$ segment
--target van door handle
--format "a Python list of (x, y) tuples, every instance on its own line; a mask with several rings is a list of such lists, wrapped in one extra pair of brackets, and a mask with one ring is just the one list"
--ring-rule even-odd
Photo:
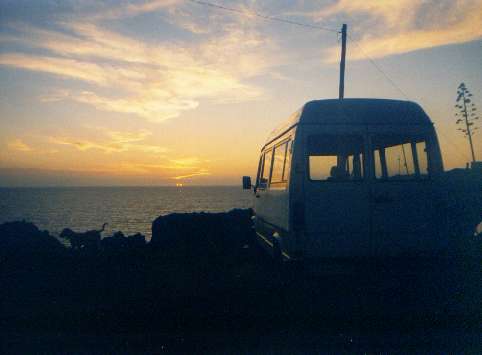
[(394, 199), (388, 195), (386, 194), (381, 194), (374, 197), (374, 202), (377, 203), (381, 204), (382, 203), (389, 203), (394, 202)]

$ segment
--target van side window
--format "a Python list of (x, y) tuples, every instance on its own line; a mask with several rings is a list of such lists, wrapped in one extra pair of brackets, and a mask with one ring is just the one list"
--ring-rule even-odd
[(275, 147), (274, 151), (273, 166), (271, 179), (271, 183), (279, 183), (285, 181), (283, 175), (285, 167), (285, 162), (287, 146), (287, 142), (285, 142)]
[(313, 135), (308, 138), (308, 162), (309, 176), (310, 180), (325, 181), (354, 181), (363, 179), (364, 175), (363, 162), (364, 158), (363, 149), (363, 137), (355, 135)]
[(259, 157), (259, 162), (257, 171), (256, 180), (256, 186), (259, 186), (262, 173), (263, 166), (264, 160), (264, 154), (261, 154), (260, 159)]
[(266, 188), (269, 180), (271, 167), (272, 155), (273, 151), (271, 148), (270, 150), (265, 152), (264, 155), (262, 172), (260, 180), (260, 184), (259, 184), (261, 188)]
[(428, 178), (428, 159), (426, 145), (424, 140), (406, 136), (392, 135), (378, 135), (373, 137), (372, 142), (374, 155), (375, 173), (376, 179), (385, 180), (395, 180), (399, 179), (404, 180), (418, 178)]
[(292, 147), (292, 141), (289, 141), (285, 144), (287, 145), (285, 162), (284, 166), (283, 175), (283, 181), (286, 181), (286, 183), (289, 179), (291, 165)]

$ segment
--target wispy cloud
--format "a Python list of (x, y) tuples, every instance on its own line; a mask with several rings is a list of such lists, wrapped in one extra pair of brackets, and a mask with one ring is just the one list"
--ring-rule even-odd
[[(102, 85), (107, 83), (107, 75), (108, 68), (103, 68), (99, 65), (95, 64), (71, 59), (31, 55), (16, 53), (6, 53), (0, 55), (0, 64), (13, 67), (35, 71), (45, 72), (71, 78), (77, 79)], [(114, 69), (112, 74), (118, 76)]]
[(80, 139), (62, 136), (55, 136), (49, 137), (49, 142), (55, 144), (72, 146), (81, 151), (85, 151), (93, 149), (99, 150), (105, 153), (114, 153), (130, 151), (130, 150), (156, 154), (166, 153), (167, 149), (159, 146), (142, 143), (151, 133), (145, 130), (137, 132), (130, 132), (110, 131), (106, 130), (105, 132), (106, 138), (99, 142), (87, 139)]
[(7, 143), (7, 147), (8, 149), (13, 151), (28, 152), (33, 151), (32, 147), (31, 147), (22, 141), (21, 139), (17, 138)]
[[(249, 29), (241, 29), (228, 24), (221, 32), (188, 46), (182, 43), (170, 42), (150, 43), (115, 32), (93, 22), (71, 22), (58, 24), (62, 30), (55, 31), (18, 24), (14, 26), (15, 34), (1, 37), (0, 41), (19, 44), (48, 52), (42, 55), (18, 52), (5, 52), (0, 55), (0, 65), (47, 73), (81, 81), (87, 84), (84, 90), (78, 91), (65, 88), (41, 96), (42, 101), (49, 102), (64, 100), (72, 100), (92, 106), (99, 110), (136, 115), (153, 122), (160, 122), (180, 115), (183, 111), (195, 109), (203, 98), (220, 102), (239, 102), (258, 99), (265, 94), (259, 87), (248, 84), (246, 80), (264, 73), (265, 69), (274, 65), (273, 56), (268, 54), (274, 47), (270, 40)], [(165, 6), (160, 1), (129, 7), (129, 12), (143, 11), (147, 12)], [(112, 94), (106, 96), (104, 88), (112, 88)]]
[[(155, 175), (155, 176), (167, 178), (175, 180), (180, 180), (202, 176), (212, 175), (209, 168), (206, 165), (206, 161), (203, 160), (196, 157), (183, 159), (179, 159), (177, 164), (174, 160), (161, 159), (162, 163), (144, 163), (140, 162), (124, 161), (111, 167), (103, 167), (103, 169), (118, 172), (120, 171), (124, 174), (147, 175)], [(179, 164), (179, 161), (187, 163), (189, 159), (193, 162), (189, 165), (183, 164)]]
[[(170, 159), (164, 158), (160, 159), (160, 162), (154, 163), (132, 162), (124, 161), (121, 166), (123, 171), (140, 174), (154, 174), (161, 176), (169, 177), (170, 179), (179, 180), (200, 176), (211, 175), (209, 167), (209, 161), (196, 156), (189, 157), (185, 157)], [(170, 176), (171, 174), (175, 174), (174, 176)]]
[(190, 178), (194, 177), (205, 176), (211, 175), (212, 174), (208, 171), (204, 169), (202, 169), (193, 173), (184, 175), (176, 176), (172, 177), (173, 180), (181, 180)]
[(119, 19), (128, 17), (132, 17), (137, 15), (154, 11), (170, 7), (183, 2), (183, 0), (155, 0), (151, 1), (146, 1), (139, 4), (135, 4), (129, 3), (123, 5), (112, 7), (93, 15), (93, 20), (106, 20)]
[[(325, 6), (318, 10), (296, 14), (309, 17), (317, 22), (324, 22), (335, 17), (343, 18), (352, 26), (349, 30), (362, 48), (362, 52), (354, 47), (349, 51), (350, 59), (363, 59), (367, 55), (375, 58), (405, 53), (421, 49), (466, 42), (482, 38), (482, 1), (478, 0), (433, 1), (415, 0), (382, 1), (374, 0), (340, 0), (330, 5)], [(336, 46), (326, 51), (326, 62), (334, 62), (338, 60), (340, 49)]]
[(202, 161), (199, 157), (186, 157), (188, 158), (171, 159), (169, 160), (173, 167), (178, 168), (190, 168), (200, 166), (198, 165), (206, 161)]

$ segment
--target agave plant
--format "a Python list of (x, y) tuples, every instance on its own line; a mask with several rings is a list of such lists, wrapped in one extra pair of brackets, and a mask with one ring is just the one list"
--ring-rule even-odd
[(468, 138), (472, 157), (472, 161), (475, 162), (475, 156), (472, 138), (475, 132), (479, 129), (475, 121), (479, 119), (477, 113), (477, 109), (473, 101), (470, 99), (474, 95), (466, 88), (465, 83), (461, 83), (458, 87), (457, 92), (457, 96), (456, 103), (454, 106), (458, 112), (454, 115), (457, 116), (456, 124), (462, 126), (456, 129), (460, 131), (464, 134), (464, 136)]

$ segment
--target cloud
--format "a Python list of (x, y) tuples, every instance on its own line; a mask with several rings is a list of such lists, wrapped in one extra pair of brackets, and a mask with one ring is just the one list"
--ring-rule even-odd
[(26, 152), (30, 152), (34, 150), (20, 139), (16, 138), (18, 139), (11, 140), (13, 141), (7, 143), (7, 148), (10, 150), (15, 151)]
[(178, 171), (178, 175), (172, 176), (169, 179), (179, 180), (199, 176), (212, 175), (206, 165), (210, 162), (195, 156), (191, 157), (187, 157), (171, 159), (168, 159), (161, 163), (147, 163), (127, 162), (123, 162), (122, 167), (123, 171), (125, 171), (142, 174), (153, 174), (166, 176), (166, 171)]
[(70, 95), (70, 91), (65, 89), (53, 89), (49, 92), (41, 95), (37, 98), (42, 102), (48, 103), (52, 102), (56, 102), (61, 101), (68, 98)]
[(415, 5), (421, 1), (415, 0), (379, 1), (374, 0), (339, 0), (331, 4), (313, 12), (309, 15), (317, 22), (325, 21), (329, 18), (341, 14), (358, 15), (369, 16), (383, 21), (382, 25), (386, 27), (403, 26), (409, 22), (415, 10)]
[[(342, 18), (348, 16), (349, 31), (357, 41), (363, 51), (359, 50), (355, 47), (348, 51), (350, 59), (364, 59), (366, 55), (374, 58), (400, 54), (422, 49), (452, 44), (468, 42), (482, 38), (482, 1), (478, 0), (435, 1), (415, 0), (381, 1), (373, 0), (341, 0), (315, 11), (303, 13), (317, 22), (323, 22), (335, 17)], [(326, 62), (338, 62), (340, 48), (336, 46), (326, 51)]]
[(203, 176), (207, 176), (212, 174), (208, 171), (204, 169), (202, 169), (198, 171), (190, 174), (177, 176), (172, 177), (173, 180), (181, 180), (194, 177)]
[[(112, 171), (117, 173), (143, 175), (153, 175), (176, 180), (180, 180), (193, 177), (211, 175), (211, 171), (204, 165), (208, 162), (197, 157), (192, 157), (169, 160), (164, 158), (160, 158), (165, 162), (157, 163), (150, 163), (127, 161), (121, 162), (109, 167), (103, 166), (103, 169), (107, 171)], [(179, 175), (171, 176), (173, 172), (176, 173)]]
[(152, 135), (152, 133), (146, 130), (141, 130), (137, 132), (133, 132), (111, 131), (107, 130), (104, 128), (95, 128), (105, 131), (110, 138), (114, 141), (120, 143), (130, 143), (139, 142), (144, 140), (148, 137)]
[(131, 17), (145, 13), (156, 11), (164, 8), (171, 7), (183, 2), (183, 0), (155, 0), (151, 1), (147, 1), (139, 4), (133, 4), (129, 3), (124, 5), (113, 7), (96, 14), (93, 14), (93, 20), (106, 20), (119, 19), (129, 17)]
[(99, 65), (70, 59), (22, 54), (10, 53), (0, 54), (0, 64), (13, 67), (24, 69), (49, 73), (95, 83), (101, 85), (106, 85), (106, 74)]
[(210, 161), (204, 160), (197, 157), (186, 157), (188, 158), (168, 159), (165, 163), (157, 164), (148, 163), (150, 164), (142, 163), (138, 163), (130, 165), (138, 169), (142, 169), (146, 171), (153, 170), (199, 170), (207, 171), (206, 167), (201, 169), (200, 166), (204, 165)]
[(148, 43), (106, 29), (94, 23), (74, 22), (58, 24), (62, 30), (54, 31), (28, 26), (13, 25), (15, 34), (0, 38), (0, 43), (6, 41), (41, 50), (49, 54), (40, 55), (15, 52), (0, 53), (0, 65), (47, 73), (87, 83), (84, 90), (57, 89), (40, 97), (43, 102), (54, 102), (64, 100), (72, 100), (92, 106), (99, 110), (135, 115), (152, 122), (159, 122), (179, 116), (183, 111), (192, 110), (198, 107), (201, 100), (212, 100), (220, 103), (248, 101), (263, 98), (264, 92), (259, 88), (247, 83), (246, 80), (265, 73), (266, 69), (274, 65), (273, 56), (266, 54), (275, 49), (271, 41), (248, 29), (240, 29), (233, 26), (226, 26), (223, 31), (189, 46), (174, 42)]
[(61, 145), (65, 145), (72, 146), (81, 151), (85, 151), (94, 149), (102, 151), (105, 153), (116, 153), (130, 151), (140, 151), (146, 153), (161, 154), (167, 152), (167, 149), (163, 147), (141, 143), (146, 138), (152, 134), (144, 129), (138, 132), (125, 132), (104, 130), (104, 134), (108, 137), (101, 142), (85, 139), (78, 139), (70, 137), (54, 136), (49, 138), (50, 143)]
[(186, 158), (174, 159), (170, 159), (170, 161), (173, 165), (171, 166), (178, 168), (190, 168), (198, 166), (203, 161), (197, 157), (188, 157)]
[(149, 91), (147, 89), (142, 96), (133, 96), (121, 98), (112, 98), (98, 95), (94, 92), (84, 91), (79, 93), (68, 95), (72, 100), (93, 106), (99, 110), (130, 114), (134, 114), (147, 120), (153, 122), (161, 122), (168, 119), (176, 117), (183, 111), (193, 109), (198, 106), (198, 102), (193, 100), (184, 99), (172, 96), (171, 93), (167, 92), (162, 89), (153, 89)]

